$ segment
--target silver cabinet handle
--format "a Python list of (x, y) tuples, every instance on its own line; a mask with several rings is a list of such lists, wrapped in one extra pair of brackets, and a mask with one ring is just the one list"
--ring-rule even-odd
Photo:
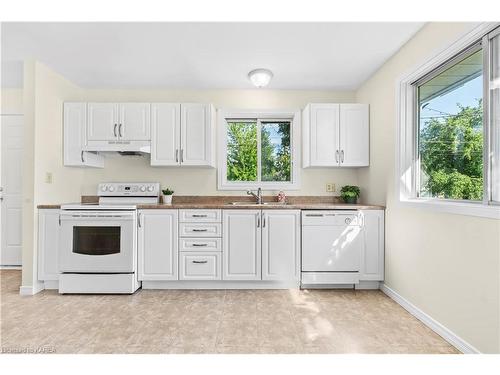
[(199, 218), (204, 218), (208, 216), (205, 214), (204, 215), (200, 214), (193, 214), (192, 217)]
[(263, 214), (262, 221), (262, 227), (264, 228), (266, 225), (266, 216), (267, 215)]
[(119, 138), (120, 137), (122, 137), (122, 125), (120, 122), (118, 129)]
[(81, 154), (81, 162), (84, 163), (85, 162), (84, 157), (84, 152), (82, 149)]
[(184, 161), (183, 157), (184, 153), (182, 148), (180, 151), (180, 158), (181, 162), (185, 162)]
[(192, 229), (193, 232), (205, 232), (208, 230), (206, 229)]
[(58, 222), (59, 226), (61, 226), (61, 216), (59, 213)]
[(193, 260), (192, 263), (199, 264), (204, 264), (208, 262), (207, 260), (201, 261), (199, 261)]
[(341, 163), (345, 162), (344, 161), (344, 150), (341, 150)]
[(339, 150), (336, 150), (335, 157), (336, 163), (340, 162), (339, 161)]
[(115, 122), (114, 127), (114, 131), (113, 129), (114, 137), (117, 137), (116, 128), (117, 128), (117, 124)]
[(259, 229), (260, 225), (260, 216), (261, 215), (257, 214), (257, 226)]
[(195, 247), (205, 247), (209, 245), (205, 243), (202, 244), (194, 243), (193, 243), (192, 246)]
[(141, 222), (141, 218), (142, 214), (140, 213), (139, 212), (138, 219), (138, 227), (141, 228), (142, 226)]
[(176, 148), (175, 155), (175, 160), (177, 164), (179, 162), (178, 153), (179, 155), (179, 150), (177, 149)]

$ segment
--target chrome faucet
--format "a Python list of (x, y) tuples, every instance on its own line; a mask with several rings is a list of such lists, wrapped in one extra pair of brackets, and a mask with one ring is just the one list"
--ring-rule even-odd
[(257, 194), (256, 194), (249, 190), (248, 192), (247, 190), (247, 195), (251, 195), (256, 199), (256, 203), (260, 205), (261, 204), (263, 203), (262, 193), (262, 189), (259, 187), (257, 190)]

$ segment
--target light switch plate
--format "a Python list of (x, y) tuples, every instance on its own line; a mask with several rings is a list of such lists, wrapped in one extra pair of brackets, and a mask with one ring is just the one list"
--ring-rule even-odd
[(336, 190), (336, 188), (335, 183), (327, 183), (326, 186), (326, 191), (329, 192), (335, 192)]
[(53, 180), (53, 176), (51, 172), (46, 172), (45, 178), (45, 182), (49, 184), (51, 184)]

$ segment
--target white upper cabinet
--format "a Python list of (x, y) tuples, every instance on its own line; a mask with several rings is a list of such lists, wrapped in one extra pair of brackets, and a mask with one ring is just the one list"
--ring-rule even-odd
[(185, 165), (202, 166), (209, 166), (213, 163), (212, 152), (213, 128), (211, 118), (214, 112), (210, 105), (205, 104), (183, 103), (181, 106), (181, 141), (180, 156), (181, 164)]
[(149, 140), (151, 139), (150, 132), (150, 116), (151, 112), (149, 103), (120, 103), (119, 109), (118, 137), (122, 140), (128, 141), (129, 140), (134, 141)]
[(151, 165), (158, 166), (209, 166), (213, 167), (215, 162), (213, 145), (215, 124), (215, 111), (212, 105), (192, 103), (154, 103), (152, 107), (152, 132)]
[(64, 152), (64, 158), (63, 162), (65, 166), (90, 167), (104, 167), (104, 158), (101, 156), (95, 153), (84, 151), (85, 143), (85, 134), (87, 122), (87, 103), (64, 103), (64, 117), (63, 115), (64, 129), (63, 134), (64, 140), (63, 144)]
[(87, 136), (87, 141), (150, 141), (150, 103), (88, 103), (88, 113)]
[(287, 281), (298, 280), (300, 245), (300, 210), (285, 210), (262, 210), (262, 280), (274, 280)]
[(369, 166), (369, 116), (368, 105), (362, 104), (342, 104), (340, 107), (340, 142), (339, 146), (340, 158), (340, 162), (341, 166), (350, 167)]
[(261, 280), (261, 210), (241, 210), (223, 210), (223, 265), (222, 280)]
[(119, 120), (117, 103), (88, 103), (87, 141), (112, 141), (118, 139), (118, 124)]
[(317, 104), (308, 104), (303, 112), (303, 167), (360, 167), (369, 165), (369, 123), (368, 104), (345, 104), (319, 103)]
[(335, 165), (338, 161), (339, 136), (338, 132), (339, 124), (339, 104), (311, 104), (310, 109), (310, 122), (309, 126), (310, 138), (310, 163), (314, 166), (330, 166)]
[(151, 165), (156, 166), (174, 166), (180, 164), (179, 158), (180, 120), (180, 109), (181, 105), (178, 103), (153, 103), (151, 107), (151, 136), (152, 140), (151, 145)]

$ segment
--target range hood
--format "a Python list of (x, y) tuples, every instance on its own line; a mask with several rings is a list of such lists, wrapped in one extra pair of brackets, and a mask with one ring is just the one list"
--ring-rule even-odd
[(84, 146), (84, 151), (104, 153), (113, 153), (118, 154), (123, 156), (151, 154), (151, 143), (148, 139), (148, 141), (89, 141), (85, 148)]

